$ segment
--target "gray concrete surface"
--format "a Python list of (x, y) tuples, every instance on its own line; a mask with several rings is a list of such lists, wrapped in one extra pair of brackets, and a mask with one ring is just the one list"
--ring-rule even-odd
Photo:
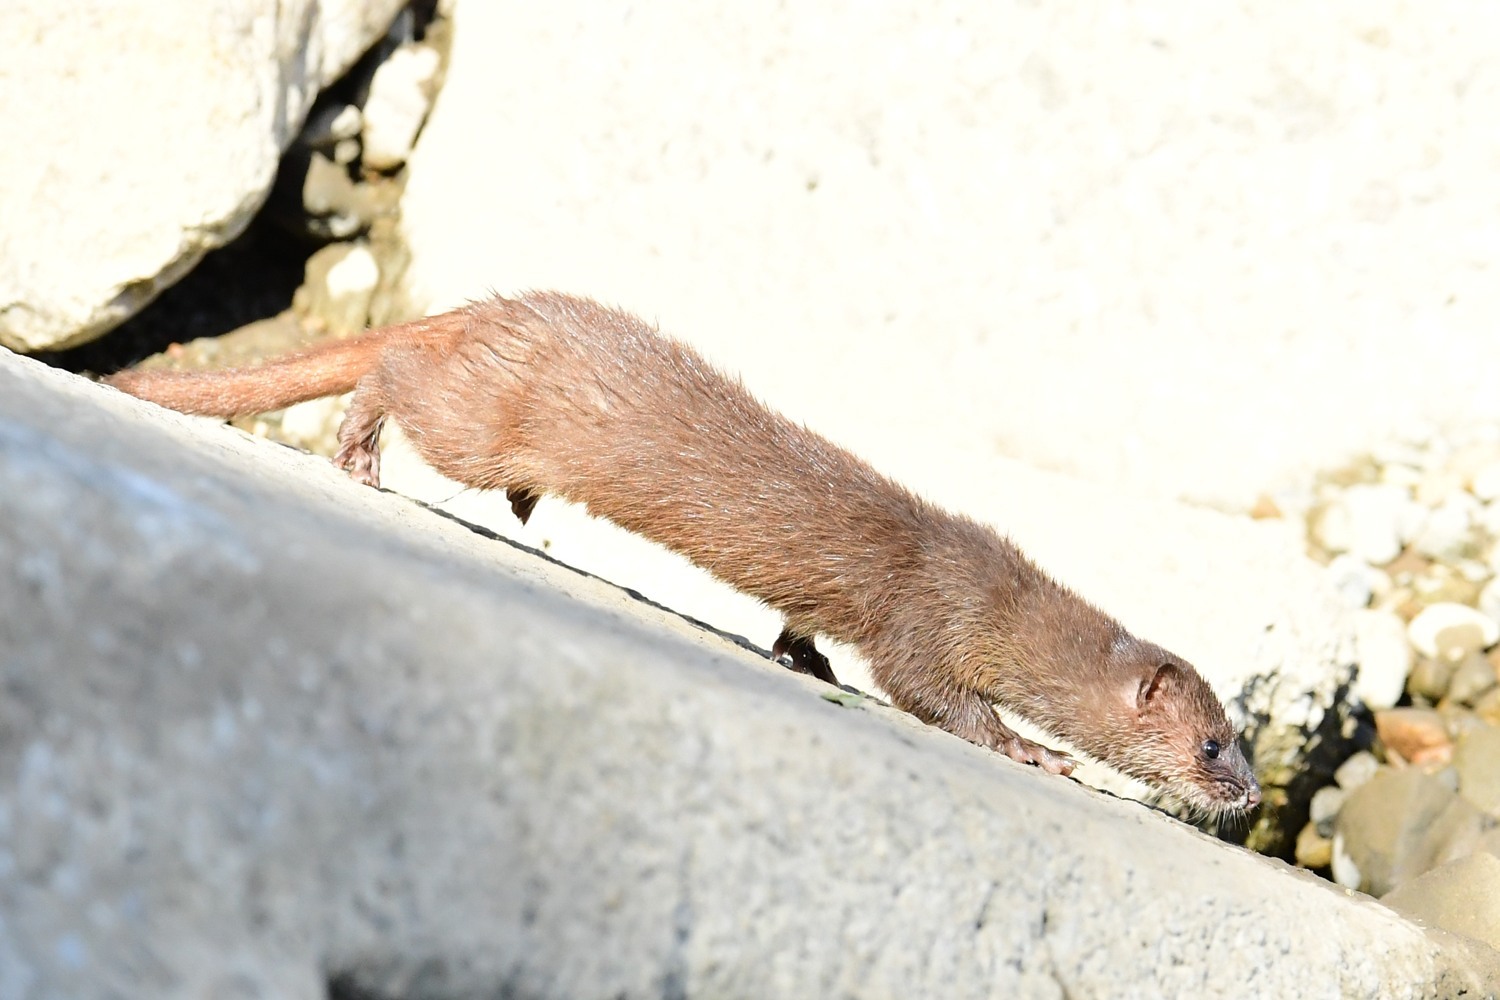
[(1144, 808), (1007, 762), (886, 710), (837, 707), (815, 685), (593, 581), (391, 496), (356, 487), (317, 459), (159, 410), (0, 352), (0, 840), (0, 997), (325, 997), (445, 997), (1436, 997), (1493, 995), (1500, 978), (1493, 951), (1428, 934), (1375, 903), (1212, 840)]

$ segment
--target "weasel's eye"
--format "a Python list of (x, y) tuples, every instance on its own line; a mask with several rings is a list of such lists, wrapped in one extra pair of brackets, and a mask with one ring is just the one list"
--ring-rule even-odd
[(1202, 751), (1208, 759), (1217, 759), (1220, 753), (1220, 745), (1217, 740), (1211, 739), (1204, 741)]

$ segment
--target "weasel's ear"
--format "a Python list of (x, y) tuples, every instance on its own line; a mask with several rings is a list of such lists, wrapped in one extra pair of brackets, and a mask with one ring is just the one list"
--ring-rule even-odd
[(1136, 694), (1136, 711), (1143, 714), (1157, 704), (1164, 695), (1166, 687), (1178, 679), (1179, 669), (1174, 663), (1161, 663), (1150, 676), (1141, 678)]

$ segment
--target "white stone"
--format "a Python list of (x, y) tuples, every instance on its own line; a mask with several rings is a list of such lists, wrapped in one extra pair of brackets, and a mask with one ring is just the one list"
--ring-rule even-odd
[(1500, 624), (1500, 577), (1496, 577), (1486, 584), (1478, 596), (1477, 602), (1477, 609), (1483, 614)]
[(392, 170), (405, 162), (410, 154), (417, 135), (428, 114), (434, 93), (435, 79), (440, 63), (439, 54), (430, 46), (415, 42), (398, 48), (375, 72), (364, 109), (363, 146), (363, 165), (376, 170)]
[(1354, 612), (1354, 625), (1358, 671), (1351, 692), (1353, 696), (1373, 710), (1393, 707), (1402, 695), (1412, 663), (1411, 648), (1408, 642), (1406, 624), (1392, 611), (1364, 609)]
[(364, 328), (368, 321), (371, 302), (379, 280), (379, 267), (369, 248), (364, 243), (334, 243), (320, 249), (307, 260), (303, 286), (299, 289), (294, 302), (295, 307), (304, 314), (316, 317), (330, 330), (341, 332), (353, 332)]
[(326, 278), (327, 290), (331, 296), (367, 295), (375, 290), (380, 276), (379, 268), (374, 256), (365, 244), (358, 244), (328, 270)]
[(1402, 464), (1391, 464), (1380, 467), (1380, 482), (1413, 489), (1423, 480), (1421, 471), (1410, 466)]
[(1376, 583), (1375, 574), (1381, 572), (1374, 569), (1355, 556), (1346, 553), (1335, 557), (1328, 565), (1327, 570), (1330, 581), (1346, 605), (1352, 609), (1366, 608), (1375, 592)]
[(1441, 562), (1455, 562), (1472, 553), (1477, 546), (1473, 529), (1475, 519), (1481, 508), (1479, 503), (1473, 496), (1462, 490), (1455, 490), (1427, 516), (1421, 529), (1412, 540), (1413, 547), (1421, 553)]
[(1492, 501), (1484, 504), (1476, 518), (1476, 522), (1483, 532), (1492, 539), (1500, 539), (1500, 501)]
[(1371, 779), (1379, 769), (1380, 763), (1376, 757), (1368, 751), (1359, 751), (1348, 758), (1335, 770), (1334, 777), (1338, 786), (1346, 791), (1351, 791)]
[(1475, 608), (1452, 602), (1441, 602), (1424, 608), (1408, 625), (1408, 639), (1416, 650), (1426, 656), (1439, 656), (1455, 662), (1469, 652), (1486, 649), (1500, 641), (1500, 622)]
[(1411, 520), (1421, 509), (1410, 497), (1409, 492), (1402, 487), (1383, 484), (1357, 484), (1346, 489), (1325, 508), (1315, 528), (1321, 545), (1333, 552), (1347, 552), (1371, 566), (1384, 565), (1401, 553), (1405, 533), (1411, 530)]
[(386, 29), (403, 0), (247, 0), (231, 3), (190, 0), (130, 0), (108, 5), (8, 0), (0, 5), (0, 117), (5, 130), (0, 157), (0, 346), (26, 351), (64, 347), (88, 341), (131, 315), (189, 270), (207, 252), (237, 236), (264, 200), (283, 150), (296, 134), (320, 88), (335, 79)]
[(1500, 461), (1486, 464), (1474, 473), (1471, 479), (1470, 490), (1480, 500), (1487, 502), (1500, 499)]
[(1357, 865), (1349, 854), (1342, 833), (1335, 831), (1330, 871), (1333, 881), (1346, 889), (1357, 890), (1361, 883), (1361, 874)]
[(1330, 785), (1319, 789), (1311, 798), (1309, 806), (1309, 819), (1316, 825), (1322, 835), (1327, 836), (1332, 833), (1332, 823), (1342, 806), (1348, 792), (1337, 785)]
[(354, 139), (359, 136), (363, 128), (363, 116), (359, 107), (352, 105), (347, 105), (338, 112), (330, 122), (328, 126), (329, 137), (338, 140)]

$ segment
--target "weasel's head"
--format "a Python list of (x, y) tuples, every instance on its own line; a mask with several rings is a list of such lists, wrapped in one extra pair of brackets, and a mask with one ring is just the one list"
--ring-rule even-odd
[(1128, 637), (1112, 650), (1115, 669), (1110, 671), (1111, 689), (1106, 695), (1113, 703), (1107, 744), (1099, 746), (1098, 756), (1113, 767), (1148, 783), (1195, 810), (1210, 816), (1240, 815), (1259, 806), (1261, 798), (1258, 782), (1241, 748), (1238, 735), (1210, 686), (1189, 663), (1154, 645)]

